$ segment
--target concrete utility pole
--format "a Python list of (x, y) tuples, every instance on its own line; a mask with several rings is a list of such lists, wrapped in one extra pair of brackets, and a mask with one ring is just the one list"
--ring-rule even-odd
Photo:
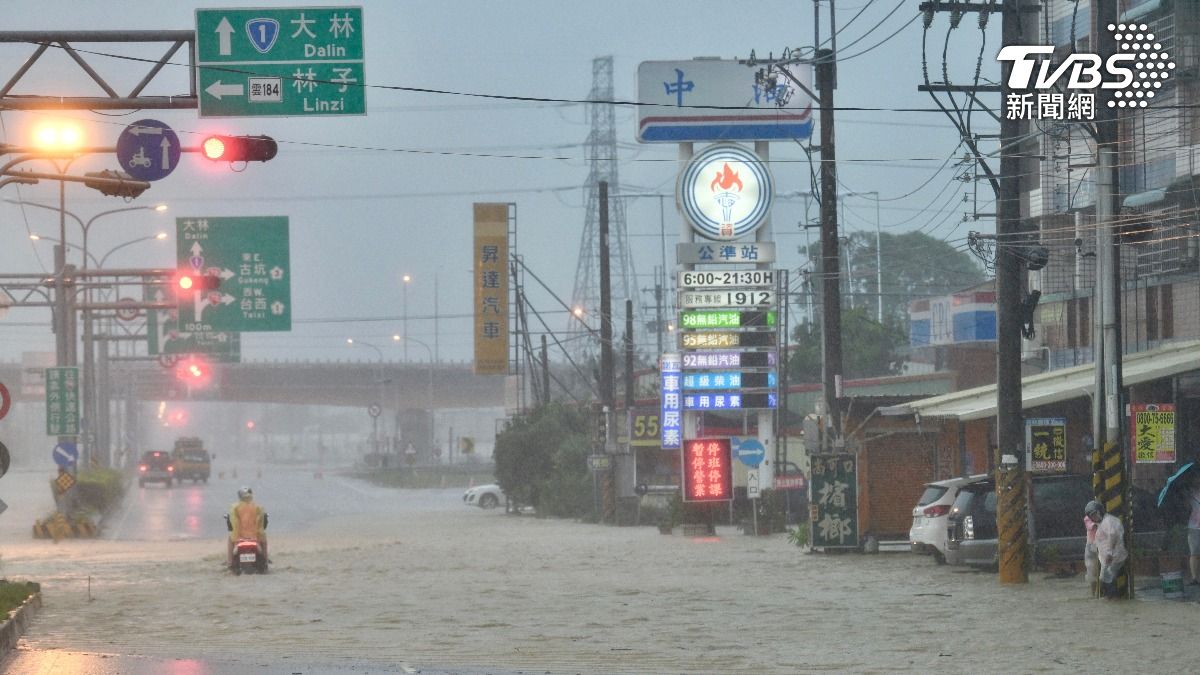
[[(1024, 465), (1024, 427), (1021, 382), (1022, 303), (1025, 296), (1024, 263), (1022, 258), (1020, 197), (1022, 188), (1022, 163), (1020, 138), (1026, 133), (1027, 122), (1003, 114), (1000, 124), (1001, 153), (996, 223), (997, 347), (997, 442), (995, 464), (999, 469), (996, 482), (998, 494), (997, 508), (999, 575), (1001, 583), (1027, 583), (1028, 528), (1026, 517), (1027, 478)], [(1005, 0), (1002, 14), (1002, 46), (1008, 46), (1033, 41), (1037, 31), (1022, 29), (1024, 0)], [(1011, 92), (1009, 81), (1013, 63), (1005, 60), (1001, 65), (1001, 106)]]
[[(1100, 351), (1095, 353), (1095, 392), (1093, 399), (1095, 450), (1100, 461), (1095, 463), (1099, 471), (1093, 481), (1097, 499), (1105, 505), (1106, 511), (1122, 519), (1126, 535), (1126, 547), (1131, 550), (1131, 514), (1127, 496), (1128, 470), (1122, 439), (1122, 338), (1120, 252), (1116, 230), (1119, 207), (1117, 156), (1118, 132), (1117, 108), (1109, 107), (1110, 91), (1097, 87), (1095, 105), (1096, 151), (1096, 234), (1097, 274), (1094, 298), (1099, 298), (1103, 332), (1094, 336), (1093, 342)], [(1093, 22), (1091, 40), (1095, 52), (1105, 59), (1117, 51), (1115, 35), (1107, 26), (1118, 23), (1117, 0), (1092, 0)], [(1116, 580), (1118, 598), (1132, 598), (1134, 587), (1129, 565), (1125, 565)]]
[(601, 324), (600, 329), (600, 377), (599, 388), (602, 405), (612, 412), (615, 405), (615, 389), (612, 318), (611, 307), (609, 235), (608, 183), (602, 180), (599, 185), (599, 253), (600, 299)]
[(834, 124), (834, 90), (836, 86), (836, 54), (833, 49), (818, 50), (816, 62), (816, 83), (819, 90), (820, 164), (820, 216), (822, 320), (822, 351), (823, 399), (828, 422), (822, 437), (822, 450), (832, 451), (831, 441), (842, 437), (841, 413), (837, 397), (842, 371), (840, 275), (837, 208), (838, 204)]

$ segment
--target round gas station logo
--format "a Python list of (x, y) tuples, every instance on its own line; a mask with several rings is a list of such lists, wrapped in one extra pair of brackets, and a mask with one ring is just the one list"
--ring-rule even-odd
[(677, 198), (680, 209), (695, 231), (702, 236), (714, 240), (732, 240), (752, 233), (764, 223), (769, 213), (773, 195), (773, 180), (767, 167), (754, 152), (736, 144), (716, 144), (695, 155), (681, 174), (677, 186)]

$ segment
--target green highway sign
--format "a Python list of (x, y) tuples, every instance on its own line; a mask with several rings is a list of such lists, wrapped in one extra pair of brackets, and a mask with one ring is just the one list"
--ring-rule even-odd
[(291, 309), (288, 220), (286, 216), (177, 218), (177, 268), (183, 273), (215, 276), (221, 280), (218, 288), (181, 293), (178, 299), (178, 330), (183, 333), (290, 331), (291, 327)]
[[(240, 363), (240, 332), (183, 332), (178, 330), (178, 308), (167, 310), (147, 310), (146, 317), (147, 350), (149, 355), (156, 356), (163, 354), (204, 354), (221, 363)], [(162, 302), (166, 297), (166, 293), (162, 288), (146, 286), (144, 290), (144, 300)]]
[(362, 7), (297, 7), (293, 8), (226, 9), (196, 9), (196, 61), (200, 117), (261, 116), (361, 115), (366, 113)]
[(80, 429), (79, 367), (55, 367), (45, 369), (45, 392), (47, 436), (78, 436)]

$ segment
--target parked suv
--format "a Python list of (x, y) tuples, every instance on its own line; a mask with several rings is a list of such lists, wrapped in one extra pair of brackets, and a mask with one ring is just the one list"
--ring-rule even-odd
[(913, 520), (909, 535), (911, 547), (914, 553), (931, 554), (938, 564), (945, 564), (946, 560), (948, 516), (952, 505), (963, 486), (975, 484), (987, 479), (987, 474), (979, 474), (971, 476), (962, 477), (927, 483), (912, 513)]
[(144, 487), (147, 482), (164, 482), (167, 488), (172, 486), (175, 468), (169, 453), (162, 451), (147, 451), (142, 455), (138, 468), (138, 482), (140, 487)]
[[(1054, 559), (1060, 561), (1082, 561), (1086, 537), (1083, 521), (1083, 506), (1094, 498), (1090, 475), (1035, 475), (1031, 481), (1031, 507), (1029, 514), (1030, 539), (1034, 542), (1033, 559)], [(947, 557), (949, 562), (990, 568), (998, 565), (996, 512), (997, 500), (994, 482), (990, 479), (962, 489), (952, 506), (949, 519)], [(1131, 499), (1133, 510), (1133, 543), (1135, 547), (1153, 550), (1160, 549), (1167, 532), (1152, 494), (1136, 487), (1131, 487)]]

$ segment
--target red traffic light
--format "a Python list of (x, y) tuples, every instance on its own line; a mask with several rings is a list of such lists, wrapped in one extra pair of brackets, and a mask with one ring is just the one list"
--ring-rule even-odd
[(207, 138), (201, 143), (201, 149), (204, 156), (211, 161), (240, 162), (258, 161), (265, 162), (275, 157), (277, 153), (277, 144), (275, 140), (266, 135), (244, 136), (215, 135)]
[(178, 290), (182, 292), (193, 292), (215, 290), (220, 288), (221, 280), (218, 275), (210, 273), (206, 274), (190, 273), (180, 273), (176, 279), (176, 285)]
[(212, 367), (206, 359), (196, 355), (192, 355), (184, 359), (180, 360), (175, 369), (176, 379), (192, 388), (201, 388), (207, 386), (212, 380)]

